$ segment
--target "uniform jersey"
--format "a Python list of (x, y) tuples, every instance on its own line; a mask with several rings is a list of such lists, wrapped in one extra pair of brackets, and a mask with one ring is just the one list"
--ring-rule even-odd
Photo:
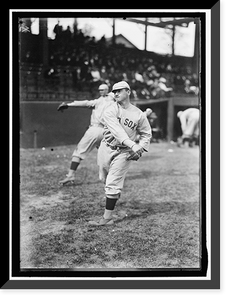
[(102, 123), (104, 123), (104, 139), (107, 144), (113, 146), (123, 146), (123, 141), (127, 139), (134, 141), (136, 141), (137, 135), (141, 135), (140, 136), (139, 144), (143, 147), (144, 150), (148, 151), (151, 135), (151, 128), (146, 116), (144, 114), (140, 109), (130, 103), (126, 109), (116, 102), (112, 104), (104, 110)]
[(182, 133), (183, 131), (183, 138), (190, 138), (193, 136), (197, 137), (199, 134), (199, 123), (200, 113), (199, 109), (195, 108), (188, 108), (182, 112), (179, 118), (180, 118)]
[(199, 118), (199, 109), (195, 108), (189, 108), (185, 110), (184, 110), (181, 115), (182, 116), (186, 119), (188, 119), (192, 117), (194, 118), (195, 117)]
[(73, 106), (76, 106), (92, 108), (93, 109), (92, 112), (90, 120), (90, 124), (91, 126), (98, 125), (102, 125), (102, 114), (105, 108), (115, 101), (114, 100), (112, 96), (108, 95), (104, 97), (102, 96), (97, 99), (93, 100), (75, 101), (73, 102)]
[(183, 133), (186, 135), (192, 135), (195, 130), (198, 131), (197, 126), (199, 122), (199, 113), (200, 115), (199, 109), (195, 108), (189, 108), (182, 112), (180, 116), (180, 120)]

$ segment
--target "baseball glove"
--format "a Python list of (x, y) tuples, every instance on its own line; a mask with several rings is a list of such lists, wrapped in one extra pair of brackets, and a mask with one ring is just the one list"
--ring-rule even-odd
[(67, 103), (63, 102), (58, 106), (57, 111), (59, 111), (64, 112), (62, 111), (68, 108), (68, 107)]
[(138, 150), (137, 148), (134, 152), (133, 148), (130, 152), (129, 150), (129, 153), (126, 159), (129, 160), (137, 161), (142, 155), (143, 151), (143, 148), (140, 148), (140, 150), (138, 145), (136, 145), (136, 147), (138, 146)]
[(137, 153), (130, 153), (129, 151), (129, 154), (126, 159), (127, 160), (129, 161), (130, 160), (136, 161), (142, 156)]

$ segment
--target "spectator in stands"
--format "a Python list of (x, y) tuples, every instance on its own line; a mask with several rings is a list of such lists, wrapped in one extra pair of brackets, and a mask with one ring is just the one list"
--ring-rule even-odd
[(159, 77), (159, 81), (158, 85), (161, 91), (165, 93), (162, 95), (166, 95), (164, 94), (170, 92), (174, 89), (172, 87), (168, 87), (166, 86), (166, 82), (167, 82), (165, 78), (161, 77), (160, 79)]
[(82, 91), (82, 86), (81, 82), (82, 83), (81, 73), (81, 69), (82, 68), (78, 67), (72, 71), (73, 87), (73, 88), (78, 90), (81, 91)]
[(176, 74), (173, 79), (174, 89), (175, 92), (184, 92), (184, 86), (185, 84), (183, 76), (179, 74)]
[(53, 30), (53, 31), (55, 34), (55, 39), (58, 41), (62, 33), (63, 28), (60, 24), (60, 23), (59, 19), (58, 22), (55, 26)]
[(140, 73), (139, 74), (137, 70), (134, 75), (135, 75), (135, 80), (143, 83), (144, 81), (143, 77)]
[(70, 29), (70, 26), (67, 26), (67, 28), (64, 32), (63, 30), (63, 37), (65, 42), (69, 43), (71, 39), (72, 35), (72, 33)]
[(101, 76), (99, 71), (98, 68), (94, 67), (91, 69), (91, 73), (93, 82), (98, 84), (99, 81), (101, 81)]
[[(87, 82), (92, 83), (93, 82), (93, 78), (91, 70), (91, 68), (92, 67), (88, 66), (86, 74), (84, 80)], [(92, 85), (91, 86), (92, 88)]]
[(160, 73), (158, 73), (155, 66), (153, 65), (149, 67), (147, 71), (148, 71), (148, 75), (149, 79), (153, 79), (154, 81), (154, 79), (159, 77), (160, 75)]
[[(144, 52), (137, 49), (129, 49), (121, 45), (112, 45), (106, 44), (106, 40), (104, 35), (98, 42), (95, 37), (85, 36), (82, 31), (77, 29), (77, 23), (75, 23), (73, 35), (69, 26), (64, 32), (59, 20), (54, 28), (55, 40), (49, 40), (49, 54), (51, 66), (55, 69), (57, 65), (65, 66), (69, 65), (71, 69), (70, 73), (74, 82), (79, 81), (83, 83), (91, 82), (87, 89), (92, 92), (93, 85), (91, 83), (103, 81), (110, 85), (117, 81), (124, 80), (129, 83), (133, 91), (131, 95), (137, 99), (150, 99), (170, 96), (172, 91), (177, 92), (191, 93), (197, 96), (199, 91), (198, 84), (198, 79), (196, 74), (192, 74), (192, 70), (185, 65), (180, 65), (170, 58), (158, 56), (154, 53)], [(29, 37), (26, 43), (27, 47), (23, 53), (22, 57), (24, 61), (31, 62), (35, 59), (34, 51), (28, 47), (34, 44), (32, 37), (35, 37), (31, 33), (27, 33), (22, 36)], [(59, 76), (66, 76), (62, 71)], [(87, 88), (87, 84), (83, 84), (82, 87)], [(60, 82), (66, 82), (65, 80)]]
[(99, 51), (106, 49), (104, 48), (107, 47), (105, 35), (104, 34), (98, 42)]
[(100, 73), (101, 80), (106, 83), (109, 84), (109, 77), (107, 72), (106, 67), (104, 64), (101, 68)]
[(197, 76), (194, 72), (192, 75), (193, 76), (188, 76), (188, 77), (185, 81), (184, 86), (185, 84), (185, 88), (184, 88), (186, 93), (188, 93), (198, 95), (199, 93), (198, 81)]

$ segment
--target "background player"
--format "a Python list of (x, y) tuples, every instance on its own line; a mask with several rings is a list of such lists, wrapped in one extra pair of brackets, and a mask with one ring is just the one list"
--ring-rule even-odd
[[(97, 226), (113, 224), (112, 214), (117, 200), (119, 199), (124, 183), (125, 177), (131, 162), (131, 160), (138, 160), (144, 151), (148, 151), (151, 137), (151, 128), (145, 114), (138, 108), (130, 103), (130, 88), (126, 81), (122, 81), (114, 84), (112, 91), (115, 95), (116, 102), (105, 109), (103, 115), (103, 121), (105, 126), (104, 137), (98, 150), (99, 177), (105, 184), (106, 203), (103, 218), (98, 221), (90, 221), (89, 224)], [(135, 141), (138, 133), (140, 137), (138, 145)]]
[(103, 110), (109, 105), (114, 102), (114, 97), (113, 93), (108, 94), (108, 86), (105, 84), (101, 84), (99, 87), (100, 98), (93, 100), (74, 101), (70, 103), (63, 103), (58, 107), (58, 111), (62, 111), (70, 107), (84, 107), (93, 108), (90, 121), (90, 125), (89, 127), (80, 141), (77, 146), (73, 153), (71, 162), (68, 174), (67, 173), (66, 178), (60, 181), (60, 184), (65, 184), (71, 182), (75, 180), (75, 174), (78, 167), (82, 160), (84, 160), (87, 154), (93, 150), (94, 148), (99, 147), (101, 141), (103, 137), (103, 125), (101, 121)]
[(177, 114), (178, 119), (179, 118), (181, 125), (182, 132), (182, 136), (178, 138), (177, 143), (178, 147), (185, 144), (187, 146), (193, 146), (194, 142), (198, 143), (199, 131), (199, 115), (200, 117), (199, 109), (195, 108), (189, 108), (183, 111), (179, 111)]
[(161, 129), (159, 127), (158, 122), (158, 118), (155, 112), (153, 112), (151, 108), (147, 108), (144, 112), (144, 113), (147, 117), (150, 125), (151, 126), (152, 134), (151, 142), (154, 142), (159, 143), (159, 139), (161, 138)]

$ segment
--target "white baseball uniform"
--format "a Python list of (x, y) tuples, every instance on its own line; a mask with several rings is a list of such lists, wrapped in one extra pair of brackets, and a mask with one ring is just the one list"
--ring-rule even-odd
[(199, 109), (195, 108), (189, 108), (180, 113), (179, 119), (180, 119), (182, 131), (183, 133), (182, 138), (186, 138), (197, 137), (199, 136), (199, 120), (200, 114)]
[(148, 151), (151, 137), (151, 128), (147, 119), (147, 118), (141, 110), (130, 103), (126, 109), (122, 107), (119, 103), (115, 102), (105, 109), (103, 115), (103, 122), (105, 127), (103, 139), (98, 150), (98, 155), (97, 162), (99, 166), (99, 176), (101, 180), (105, 182), (105, 193), (108, 198), (119, 198), (122, 189), (124, 184), (125, 177), (131, 162), (126, 159), (131, 149), (123, 145), (124, 140), (128, 139), (135, 141), (138, 134), (140, 135), (139, 143), (145, 151)]
[(90, 121), (90, 125), (74, 151), (72, 157), (78, 157), (83, 160), (89, 152), (91, 152), (94, 148), (99, 147), (101, 141), (103, 137), (103, 130), (104, 132), (102, 121), (102, 115), (105, 108), (110, 105), (114, 102), (114, 99), (110, 94), (104, 97), (102, 96), (97, 99), (93, 100), (75, 101), (71, 104), (68, 106), (83, 107), (93, 108)]

